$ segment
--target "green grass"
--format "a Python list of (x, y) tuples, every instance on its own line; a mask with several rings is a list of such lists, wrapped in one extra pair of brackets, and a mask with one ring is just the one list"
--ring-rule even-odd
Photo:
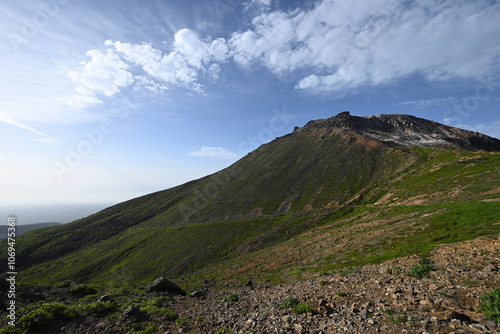
[(78, 285), (70, 289), (70, 293), (74, 294), (89, 295), (96, 295), (97, 291), (99, 291), (95, 287), (84, 284), (80, 285)]
[(129, 301), (121, 306), (121, 309), (125, 309), (130, 306), (134, 306), (138, 307), (141, 311), (146, 313), (149, 315), (154, 315), (162, 317), (165, 321), (175, 321), (178, 319), (178, 315), (171, 309), (170, 305), (173, 299), (169, 297), (153, 297), (149, 298), (141, 297), (136, 298), (136, 299)]
[(315, 314), (316, 312), (307, 302), (303, 302), (295, 305), (292, 308), (294, 314), (312, 313)]
[(401, 314), (397, 314), (395, 310), (393, 309), (386, 309), (385, 308), (384, 313), (386, 313), (387, 319), (387, 321), (391, 323), (396, 325), (400, 325), (405, 323), (407, 322), (407, 318), (405, 313)]
[(236, 294), (229, 294), (229, 295), (224, 297), (223, 299), (222, 297), (222, 302), (235, 302), (239, 301), (239, 296)]
[(288, 297), (282, 304), (281, 307), (284, 309), (292, 309), (295, 305), (299, 304), (299, 302), (296, 298), (292, 297)]
[(97, 301), (83, 306), (81, 309), (84, 310), (88, 310), (96, 314), (101, 314), (101, 315), (113, 312), (117, 310), (118, 308), (117, 304), (113, 302), (101, 302)]
[(74, 305), (69, 305), (61, 303), (45, 303), (41, 302), (41, 303), (24, 307), (19, 310), (17, 316), (18, 320), (15, 324), (25, 330), (32, 331), (38, 331), (45, 327), (54, 320), (61, 319), (71, 319), (76, 317), (79, 313), (79, 308)]

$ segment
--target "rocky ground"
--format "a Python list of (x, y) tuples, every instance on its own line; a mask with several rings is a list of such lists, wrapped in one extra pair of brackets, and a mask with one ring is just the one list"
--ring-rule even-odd
[[(500, 333), (500, 327), (479, 312), (479, 297), (500, 286), (500, 238), (489, 237), (457, 244), (445, 245), (435, 250), (430, 257), (434, 268), (426, 278), (415, 278), (407, 275), (408, 270), (420, 260), (415, 256), (350, 270), (342, 274), (324, 274), (314, 279), (284, 285), (272, 286), (256, 283), (230, 287), (222, 291), (206, 288), (198, 292), (201, 297), (175, 295), (159, 292), (113, 296), (118, 308), (107, 315), (85, 314), (70, 320), (55, 320), (39, 331), (43, 333), (368, 333)], [(177, 320), (167, 320), (163, 315), (147, 314), (136, 309), (127, 308), (127, 300), (156, 298), (161, 296), (170, 296), (165, 305), (177, 314)], [(70, 295), (67, 288), (19, 287), (25, 299), (59, 300), (68, 303), (79, 299)], [(296, 314), (289, 308), (283, 308), (283, 303), (291, 297), (308, 304), (314, 312)], [(80, 303), (90, 303), (97, 300), (99, 296), (88, 299)]]

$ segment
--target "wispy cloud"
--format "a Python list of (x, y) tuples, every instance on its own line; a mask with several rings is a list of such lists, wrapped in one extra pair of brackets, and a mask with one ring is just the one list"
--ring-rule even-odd
[(459, 127), (473, 131), (474, 131), (488, 135), (495, 138), (500, 139), (500, 121), (496, 121), (494, 122), (488, 123), (484, 123), (473, 126), (465, 124), (458, 126)]
[(240, 158), (240, 156), (224, 148), (220, 147), (201, 147), (201, 149), (197, 151), (191, 152), (188, 155), (190, 156), (217, 159), (230, 160), (235, 160)]
[(8, 124), (34, 133), (38, 135), (44, 137), (42, 138), (35, 139), (35, 140), (53, 145), (58, 145), (60, 141), (56, 138), (54, 138), (23, 123), (18, 121), (8, 113), (4, 112), (0, 112), (0, 121)]
[(429, 99), (415, 100), (398, 103), (394, 106), (414, 106), (419, 109), (420, 109), (432, 106), (439, 106), (447, 103), (451, 103), (460, 101), (461, 100), (453, 97), (447, 97), (445, 98), (439, 98)]

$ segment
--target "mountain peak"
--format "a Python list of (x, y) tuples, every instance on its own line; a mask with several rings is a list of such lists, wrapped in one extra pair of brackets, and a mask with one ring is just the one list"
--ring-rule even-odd
[(449, 147), (474, 151), (480, 150), (491, 151), (500, 151), (500, 140), (473, 131), (465, 130), (449, 126), (414, 116), (403, 114), (382, 114), (363, 117), (353, 116), (348, 111), (344, 111), (329, 118), (310, 121), (303, 127), (296, 128), (294, 132), (308, 132), (321, 130), (322, 133), (331, 133), (335, 132), (346, 133), (354, 133), (376, 141), (392, 144), (407, 146), (434, 147), (436, 148), (445, 147)]

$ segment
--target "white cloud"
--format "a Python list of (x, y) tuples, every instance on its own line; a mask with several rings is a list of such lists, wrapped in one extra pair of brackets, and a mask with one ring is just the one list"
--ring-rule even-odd
[(445, 80), (456, 77), (463, 78), (476, 78), (488, 74), (492, 67), (497, 66), (500, 49), (497, 18), (500, 11), (500, 4), (491, 4), (485, 1), (442, 1), (438, 3), (422, 1), (410, 3), (395, 1), (354, 2), (325, 0), (317, 3), (313, 9), (305, 11), (263, 13), (253, 20), (251, 29), (233, 34), (231, 40), (232, 54), (236, 62), (247, 66), (257, 61), (276, 73), (300, 69), (309, 73), (298, 80), (296, 88), (314, 92), (335, 91), (367, 85), (385, 84), (414, 73), (419, 73), (429, 80)]
[(235, 160), (240, 158), (240, 156), (224, 148), (220, 147), (200, 147), (202, 148), (198, 151), (190, 152), (188, 155), (196, 157), (200, 157), (216, 159), (231, 160)]
[(272, 3), (272, 0), (251, 0), (244, 3), (243, 3), (245, 10), (250, 10), (251, 8), (255, 8), (259, 10), (264, 10), (269, 9)]
[(167, 53), (146, 43), (136, 44), (107, 40), (105, 52), (93, 50), (86, 53), (91, 59), (78, 70), (68, 73), (77, 85), (77, 94), (66, 98), (68, 104), (84, 106), (100, 103), (99, 95), (111, 96), (130, 85), (145, 85), (152, 91), (161, 92), (177, 86), (203, 92), (203, 79), (215, 80), (224, 69), (222, 65), (230, 60), (249, 69), (258, 64), (278, 75), (287, 75), (295, 80), (295, 88), (315, 93), (330, 92), (344, 92), (365, 86), (387, 84), (414, 74), (419, 74), (430, 81), (447, 80), (453, 78), (479, 78), (499, 69), (500, 40), (498, 36), (500, 4), (492, 4), (485, 0), (476, 1), (456, 0), (403, 2), (395, 0), (377, 0), (366, 2), (323, 0), (317, 1), (314, 7), (289, 11), (269, 11), (272, 0), (253, 0), (245, 3), (246, 7), (265, 8), (269, 10), (259, 10), (247, 29), (233, 33), (230, 39), (205, 37), (190, 29), (178, 29)]
[(53, 145), (57, 145), (59, 144), (59, 140), (48, 135), (43, 132), (39, 131), (34, 128), (27, 125), (17, 120), (8, 113), (4, 112), (0, 112), (0, 121), (8, 124), (34, 133), (38, 135), (44, 137), (42, 138), (36, 139), (36, 141), (44, 142)]
[(459, 99), (452, 97), (447, 97), (445, 98), (438, 98), (421, 100), (417, 100), (407, 101), (396, 104), (396, 106), (406, 106), (411, 105), (415, 106), (419, 109), (424, 108), (431, 106), (439, 106), (447, 103), (451, 103), (460, 101)]
[(78, 94), (66, 97), (65, 102), (70, 105), (80, 107), (101, 103), (98, 95), (112, 96), (121, 91), (119, 89), (133, 85), (144, 87), (150, 91), (158, 93), (166, 91), (173, 86), (179, 86), (202, 92), (202, 85), (198, 82), (200, 74), (207, 74), (209, 78), (216, 78), (221, 69), (219, 63), (225, 62), (229, 57), (229, 50), (226, 40), (221, 38), (210, 41), (203, 41), (196, 32), (188, 29), (181, 29), (174, 35), (173, 50), (167, 53), (155, 48), (148, 44), (132, 44), (108, 40), (104, 43), (107, 48), (104, 54), (96, 50), (88, 51), (86, 55), (92, 58), (87, 62), (82, 63), (83, 67), (76, 71), (71, 71), (67, 74), (77, 85), (75, 89)]
[(70, 96), (65, 99), (68, 104), (74, 106), (83, 106), (102, 103), (96, 96), (100, 94), (110, 97), (119, 92), (121, 88), (129, 86), (134, 80), (132, 75), (128, 70), (129, 66), (113, 52), (108, 51), (104, 54), (97, 50), (87, 51), (86, 55), (91, 58), (88, 62), (82, 62), (83, 67), (78, 71), (72, 71), (68, 72), (68, 76), (77, 84), (75, 89), (78, 94)]

